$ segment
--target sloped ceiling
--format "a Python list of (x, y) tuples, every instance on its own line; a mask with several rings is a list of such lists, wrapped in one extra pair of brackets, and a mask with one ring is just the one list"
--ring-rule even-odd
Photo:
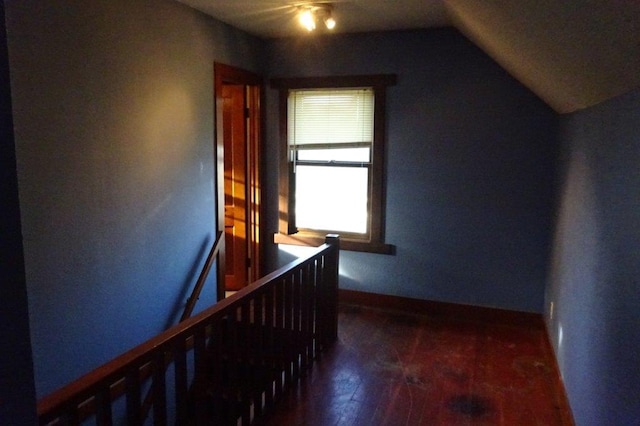
[(593, 105), (631, 90), (640, 86), (640, 2), (635, 0), (580, 0), (576, 1), (540, 0), (484, 0), (480, 2), (469, 0), (445, 0), (445, 5), (452, 23), (508, 71), (558, 112), (567, 113)]
[[(340, 32), (356, 32), (424, 28), (452, 25), (457, 28), (514, 76), (558, 112), (567, 113), (591, 106), (634, 89), (640, 87), (640, 0), (574, 0), (570, 1), (548, 0), (418, 0), (337, 0), (331, 2)], [(303, 36), (295, 21), (296, 6), (305, 2), (281, 0), (180, 0), (180, 1), (250, 33), (264, 38)]]

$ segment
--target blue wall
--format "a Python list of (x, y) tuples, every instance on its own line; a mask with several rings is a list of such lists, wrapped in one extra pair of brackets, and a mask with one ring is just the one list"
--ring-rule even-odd
[[(183, 5), (169, 0), (6, 1), (18, 172), (31, 333), (38, 398), (174, 324), (215, 235), (213, 148), (213, 64), (215, 60), (259, 72), (262, 62), (263, 43)], [(197, 309), (215, 301), (215, 282), (209, 282)]]
[[(388, 89), (387, 119), (386, 202), (386, 242), (396, 246), (396, 256), (342, 252), (340, 288), (416, 298), (538, 312), (542, 312), (551, 237), (556, 150), (555, 132), (556, 115), (532, 93), (511, 77), (485, 54), (454, 30), (444, 29), (270, 41), (269, 73), (273, 77), (397, 73), (398, 84)], [(278, 110), (276, 90), (269, 90), (268, 97), (267, 193), (277, 193)], [(267, 197), (267, 227), (270, 232), (277, 232), (277, 198)], [(292, 257), (271, 244), (269, 258), (272, 269)]]
[(589, 109), (562, 117), (561, 137), (563, 146), (562, 182), (546, 312), (549, 329), (577, 425), (637, 425), (640, 420), (640, 131), (640, 89)]

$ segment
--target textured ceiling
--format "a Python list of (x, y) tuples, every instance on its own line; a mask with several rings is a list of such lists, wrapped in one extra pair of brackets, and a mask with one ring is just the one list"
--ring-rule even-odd
[[(575, 0), (569, 1), (547, 0), (418, 0), (332, 0), (338, 32), (359, 32), (425, 28), (451, 25), (456, 27), (514, 76), (558, 112), (565, 113), (591, 106), (640, 86), (640, 0)], [(301, 35), (301, 30), (295, 19), (296, 6), (305, 2), (280, 0), (179, 0), (235, 27), (264, 38), (275, 38)]]

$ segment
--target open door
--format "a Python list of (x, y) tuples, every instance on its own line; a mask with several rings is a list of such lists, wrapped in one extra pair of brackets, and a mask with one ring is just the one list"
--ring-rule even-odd
[(239, 290), (247, 283), (250, 258), (248, 248), (249, 238), (247, 226), (248, 222), (247, 214), (249, 210), (247, 188), (247, 138), (245, 110), (245, 89), (244, 85), (222, 84), (223, 110), (224, 169), (225, 215), (225, 290)]
[(217, 276), (224, 277), (224, 283), (219, 283), (218, 298), (224, 297), (225, 291), (238, 290), (260, 277), (260, 198), (259, 165), (261, 126), (260, 102), (262, 90), (262, 78), (252, 73), (217, 63), (214, 65), (215, 81), (216, 115), (217, 132), (216, 136), (218, 197), (218, 229), (225, 229), (225, 243), (221, 258), (224, 265), (218, 265), (225, 271)]

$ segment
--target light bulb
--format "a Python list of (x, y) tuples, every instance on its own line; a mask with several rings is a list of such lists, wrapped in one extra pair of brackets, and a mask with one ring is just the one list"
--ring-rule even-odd
[(313, 31), (316, 27), (315, 18), (311, 10), (305, 10), (300, 13), (299, 20), (302, 26), (304, 27), (309, 31)]
[(336, 21), (331, 17), (328, 18), (324, 21), (326, 28), (330, 30), (334, 29), (336, 25)]

